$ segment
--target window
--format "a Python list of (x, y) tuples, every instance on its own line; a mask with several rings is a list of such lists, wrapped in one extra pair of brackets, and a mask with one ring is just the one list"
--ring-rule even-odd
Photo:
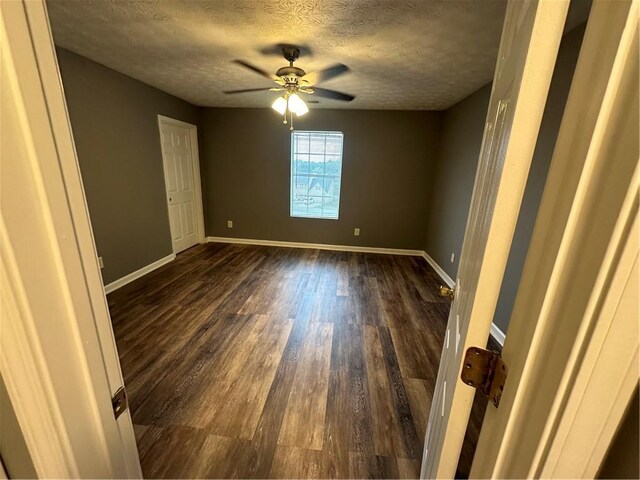
[(295, 217), (301, 217), (327, 219), (338, 219), (339, 215), (340, 191), (342, 164), (343, 141), (344, 136), (341, 132), (323, 131), (293, 131), (292, 136), (291, 159), (291, 183), (290, 216)]

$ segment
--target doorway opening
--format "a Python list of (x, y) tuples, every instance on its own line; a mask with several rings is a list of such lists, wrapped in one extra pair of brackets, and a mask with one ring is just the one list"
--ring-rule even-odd
[[(38, 373), (22, 383), (12, 367), (16, 349), (3, 349), (3, 374), (9, 397), (29, 399), (16, 414), (33, 433), (40, 419), (60, 442), (48, 445), (31, 436), (36, 470), (63, 476), (140, 476), (139, 456), (160, 459), (147, 467), (155, 475), (223, 476), (237, 474), (238, 465), (249, 468), (248, 476), (335, 476), (415, 476), (422, 452), (416, 448), (425, 429), (426, 447), (422, 475), (453, 471), (459, 455), (451, 449), (450, 432), (460, 437), (461, 431), (433, 421), (426, 425), (427, 404), (432, 418), (464, 410), (453, 405), (461, 400), (455, 362), (438, 361), (440, 348), (458, 353), (465, 349), (471, 325), (483, 343), (489, 330), (473, 323), (467, 313), (500, 296), (501, 275), (490, 269), (508, 261), (510, 236), (517, 228), (519, 209), (514, 199), (526, 191), (528, 170), (509, 150), (510, 141), (518, 138), (533, 154), (539, 126), (518, 124), (519, 116), (544, 118), (544, 103), (561, 39), (566, 5), (559, 2), (509, 3), (505, 33), (507, 40), (489, 102), (489, 114), (476, 185), (488, 187), (472, 197), (467, 236), (456, 281), (453, 308), (447, 326), (441, 320), (448, 312), (448, 299), (436, 296), (441, 268), (426, 252), (315, 244), (262, 240), (251, 246), (245, 237), (184, 250), (176, 260), (108, 295), (120, 352), (116, 350), (89, 219), (48, 28), (45, 4), (33, 2), (21, 5), (2, 4), (3, 48), (33, 55), (2, 55), (2, 69), (10, 74), (10, 114), (24, 119), (37, 110), (49, 123), (13, 122), (21, 134), (9, 136), (15, 156), (3, 169), (3, 178), (47, 180), (24, 190), (23, 202), (31, 213), (29, 228), (42, 227), (30, 240), (40, 246), (36, 263), (26, 246), (21, 210), (3, 196), (3, 242), (3, 266), (9, 265), (11, 295), (2, 297), (12, 308), (12, 335), (41, 358), (28, 364)], [(602, 228), (584, 239), (604, 252), (610, 238), (616, 241), (609, 279), (628, 274), (613, 262), (637, 253), (624, 238), (632, 229), (634, 206), (637, 220), (637, 191), (607, 188), (613, 181), (625, 186), (631, 177), (627, 153), (635, 148), (629, 126), (637, 126), (637, 116), (618, 124), (622, 148), (611, 152), (623, 160), (587, 186), (604, 204), (592, 209)], [(632, 51), (626, 10), (613, 6), (625, 28), (619, 44), (607, 37), (600, 43), (609, 48), (601, 57), (625, 68), (592, 69), (602, 75), (627, 75), (627, 66), (617, 53)], [(120, 364), (129, 363), (131, 407), (114, 416), (109, 398), (124, 385)], [(60, 412), (60, 392), (72, 390), (74, 407), (61, 422), (50, 421)], [(194, 472), (184, 472), (184, 456), (196, 452), (214, 464), (193, 464)], [(176, 202), (182, 238), (192, 235), (183, 203)], [(60, 321), (57, 338), (42, 320), (49, 311)], [(56, 292), (56, 302), (38, 292), (45, 279)], [(23, 415), (37, 403), (42, 400), (46, 416)], [(143, 419), (136, 430), (141, 450), (136, 449), (131, 416)], [(603, 97), (610, 77), (595, 76)], [(61, 357), (69, 367), (63, 379), (57, 372)], [(473, 247), (489, 245), (481, 263)], [(525, 64), (537, 66), (541, 75), (526, 75)], [(587, 120), (600, 124), (599, 112), (587, 112)], [(509, 224), (506, 232), (493, 223), (494, 217)], [(35, 384), (43, 395), (24, 395)], [(496, 284), (475, 296), (476, 289), (490, 285), (487, 276)], [(607, 152), (592, 160), (600, 168)], [(605, 214), (620, 211), (620, 223)], [(587, 265), (592, 278), (599, 265)], [(20, 312), (46, 312), (37, 318)], [(67, 423), (86, 426), (81, 433)], [(433, 395), (424, 385), (436, 383)], [(151, 217), (138, 223), (151, 227)], [(164, 167), (162, 154), (153, 159)], [(612, 105), (620, 108), (622, 93)], [(624, 292), (632, 290), (626, 276)], [(553, 19), (542, 26), (538, 18)], [(439, 362), (442, 375), (434, 376)], [(514, 78), (520, 91), (512, 90)]]

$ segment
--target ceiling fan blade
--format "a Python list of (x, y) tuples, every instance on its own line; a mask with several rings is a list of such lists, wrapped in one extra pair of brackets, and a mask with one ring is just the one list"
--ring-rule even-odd
[(268, 87), (266, 88), (242, 89), (240, 90), (225, 91), (222, 93), (229, 94), (246, 93), (250, 92), (267, 91), (279, 91), (283, 89), (279, 88), (273, 87)]
[(343, 101), (351, 101), (355, 99), (355, 96), (328, 89), (313, 87), (314, 95), (320, 97), (338, 100)]
[(237, 60), (233, 60), (233, 62), (246, 68), (251, 70), (260, 75), (264, 77), (274, 81), (278, 79), (278, 77), (274, 75), (269, 73), (262, 69), (242, 60), (236, 59)]
[(318, 71), (307, 73), (302, 79), (303, 81), (307, 81), (310, 85), (314, 85), (320, 82), (326, 81), (330, 79), (338, 76), (351, 70), (345, 65), (339, 63), (324, 69)]

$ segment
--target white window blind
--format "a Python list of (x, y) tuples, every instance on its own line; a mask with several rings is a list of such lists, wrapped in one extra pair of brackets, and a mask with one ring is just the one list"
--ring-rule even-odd
[(340, 132), (326, 131), (293, 131), (292, 136), (291, 159), (291, 182), (290, 215), (294, 217), (300, 217), (330, 219), (339, 219), (339, 213), (343, 144), (344, 135)]

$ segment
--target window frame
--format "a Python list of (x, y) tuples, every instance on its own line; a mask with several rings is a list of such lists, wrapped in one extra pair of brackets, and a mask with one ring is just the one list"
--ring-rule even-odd
[[(344, 159), (344, 134), (342, 131), (324, 130), (295, 130), (291, 132), (290, 145), (290, 181), (289, 204), (289, 214), (290, 218), (312, 219), (323, 220), (339, 220), (340, 216), (340, 209), (342, 185), (342, 175)], [(327, 155), (326, 150), (326, 135), (339, 135), (341, 139), (340, 166), (338, 174), (313, 174), (309, 171), (308, 173), (295, 173), (294, 153), (297, 153), (294, 145), (296, 134), (320, 134), (325, 135), (325, 150), (323, 154), (317, 154), (309, 152), (303, 153), (309, 157), (313, 155), (323, 155), (323, 164), (325, 164)], [(337, 199), (338, 201), (337, 214), (335, 217), (331, 216), (318, 216), (318, 214), (301, 215), (293, 211), (294, 186), (296, 177), (310, 177), (322, 179), (323, 185), (326, 178), (334, 179), (338, 179), (339, 183)], [(307, 197), (317, 197), (313, 195), (307, 195)]]

